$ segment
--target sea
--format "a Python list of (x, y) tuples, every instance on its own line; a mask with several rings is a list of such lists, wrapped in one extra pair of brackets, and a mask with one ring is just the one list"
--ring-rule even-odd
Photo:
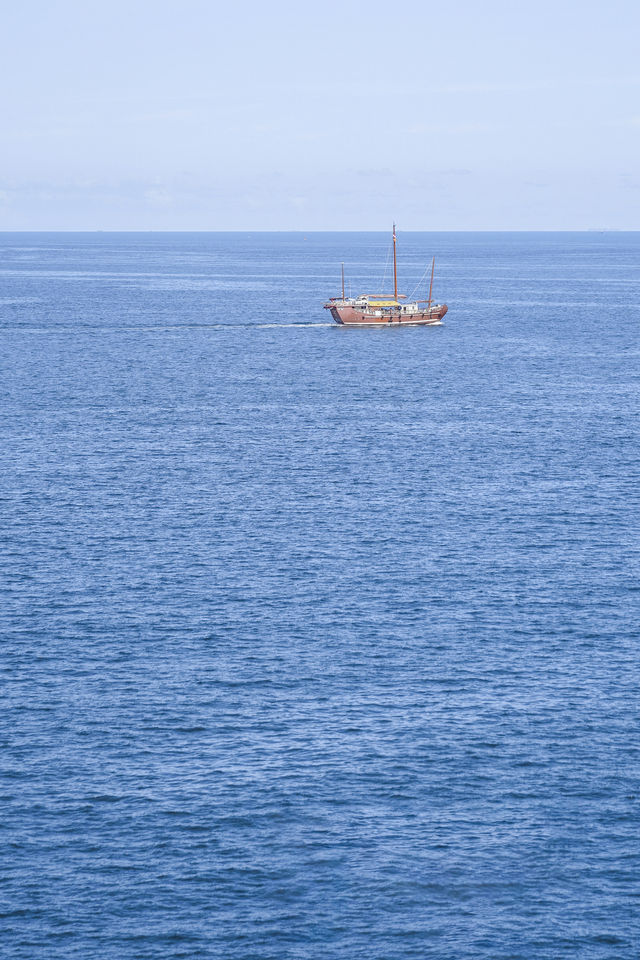
[(0, 851), (0, 955), (10, 960), (637, 960), (640, 947), (640, 233), (398, 233), (399, 289), (426, 297), (432, 256), (436, 258), (433, 297), (450, 308), (442, 327), (356, 330), (336, 326), (322, 304), (340, 292), (341, 262), (352, 294), (393, 289), (389, 233), (7, 233), (0, 235)]

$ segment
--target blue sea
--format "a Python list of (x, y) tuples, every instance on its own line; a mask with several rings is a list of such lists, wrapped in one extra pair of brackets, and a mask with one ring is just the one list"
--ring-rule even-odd
[(1, 443), (0, 448), (0, 673), (0, 955), (12, 960), (637, 960), (640, 950), (640, 233), (424, 234), (399, 232), (399, 288), (409, 295), (436, 255), (435, 298), (450, 305), (443, 327), (353, 330), (333, 325), (322, 302), (339, 293), (341, 261), (353, 294), (390, 287), (388, 234), (0, 234)]

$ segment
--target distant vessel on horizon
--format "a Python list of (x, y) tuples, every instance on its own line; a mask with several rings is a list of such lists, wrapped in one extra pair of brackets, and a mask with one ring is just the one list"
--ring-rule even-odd
[(343, 325), (373, 327), (395, 325), (413, 326), (420, 325), (441, 325), (448, 308), (446, 304), (434, 304), (432, 298), (435, 258), (432, 259), (429, 295), (428, 300), (419, 300), (403, 303), (407, 296), (397, 293), (396, 227), (394, 223), (393, 235), (394, 297), (385, 294), (369, 295), (363, 294), (354, 298), (345, 296), (344, 277), (344, 264), (342, 264), (342, 297), (334, 297), (324, 304), (324, 308), (329, 310), (336, 323)]

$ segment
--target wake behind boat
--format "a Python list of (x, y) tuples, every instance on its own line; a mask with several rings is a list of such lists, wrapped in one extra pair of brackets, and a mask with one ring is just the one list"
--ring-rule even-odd
[(344, 263), (342, 267), (342, 296), (332, 298), (323, 306), (330, 311), (333, 318), (340, 325), (375, 327), (393, 325), (415, 326), (420, 325), (441, 325), (442, 320), (448, 309), (447, 305), (433, 303), (432, 297), (435, 261), (435, 256), (432, 261), (430, 286), (428, 299), (401, 303), (406, 299), (406, 295), (398, 295), (397, 285), (396, 232), (394, 223), (393, 232), (394, 296), (387, 295), (360, 295), (354, 298), (345, 296), (344, 281)]

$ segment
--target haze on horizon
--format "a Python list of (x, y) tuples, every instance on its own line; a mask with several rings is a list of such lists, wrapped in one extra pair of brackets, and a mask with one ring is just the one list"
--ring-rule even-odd
[(636, 0), (538, 2), (523, 9), (511, 2), (427, 4), (405, 0), (396, 3), (331, 1), (310, 8), (285, 0), (266, 5), (247, 0), (223, 7), (200, 0), (81, 3), (77, 0), (34, 1), (6, 9), (0, 42), (2, 126), (0, 170), (0, 230), (387, 230), (393, 218), (405, 230), (528, 230), (637, 229), (640, 194), (640, 13)]

